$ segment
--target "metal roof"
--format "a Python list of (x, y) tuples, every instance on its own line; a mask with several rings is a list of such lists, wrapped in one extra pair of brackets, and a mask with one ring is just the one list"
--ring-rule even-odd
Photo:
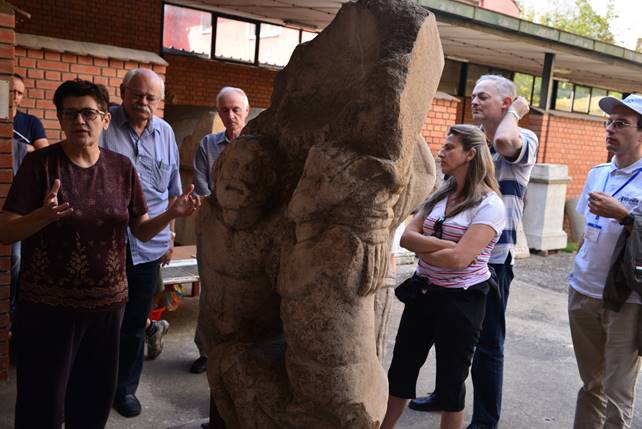
[[(537, 75), (542, 73), (545, 52), (556, 54), (554, 76), (577, 83), (629, 92), (642, 92), (642, 54), (625, 48), (573, 34), (453, 0), (416, 0), (420, 4), (436, 14), (442, 44), (446, 56), (478, 64)], [(174, 0), (169, 3), (241, 16), (313, 31), (323, 30), (346, 0)]]

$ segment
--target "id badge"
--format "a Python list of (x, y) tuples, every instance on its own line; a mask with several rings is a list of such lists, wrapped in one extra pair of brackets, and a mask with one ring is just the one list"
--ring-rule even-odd
[(592, 223), (588, 223), (585, 229), (584, 236), (585, 241), (597, 242), (600, 232), (602, 228), (600, 225)]

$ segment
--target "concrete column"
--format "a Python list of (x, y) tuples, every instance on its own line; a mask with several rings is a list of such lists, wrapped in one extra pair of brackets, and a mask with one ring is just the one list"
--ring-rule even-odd
[(536, 164), (533, 169), (526, 193), (524, 214), (523, 221), (524, 229), (529, 248), (541, 251), (545, 251), (565, 248), (567, 244), (567, 236), (563, 229), (564, 210), (566, 189), (569, 179), (567, 166), (559, 164)]

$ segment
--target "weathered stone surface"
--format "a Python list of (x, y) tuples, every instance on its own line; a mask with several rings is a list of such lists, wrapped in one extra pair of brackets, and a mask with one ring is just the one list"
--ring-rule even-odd
[(225, 150), (214, 167), (216, 193), (205, 201), (197, 222), (198, 261), (205, 295), (201, 297), (201, 316), (208, 334), (209, 363), (208, 376), (218, 411), (228, 428), (378, 428), (386, 410), (387, 380), (377, 355), (384, 333), (391, 290), (385, 288), (392, 236), (397, 225), (428, 195), (435, 181), (434, 160), (419, 134), (443, 68), (443, 56), (434, 17), (409, 0), (363, 0), (344, 5), (331, 25), (314, 40), (297, 48), (286, 68), (277, 75), (271, 107), (247, 125), (243, 135)]

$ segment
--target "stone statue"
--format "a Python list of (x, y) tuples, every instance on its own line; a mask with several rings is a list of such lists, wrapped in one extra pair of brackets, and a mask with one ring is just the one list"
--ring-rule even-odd
[(314, 40), (297, 47), (288, 65), (276, 78), (271, 107), (247, 125), (243, 135), (228, 146), (214, 166), (215, 193), (204, 202), (197, 223), (198, 267), (205, 292), (200, 309), (207, 331), (209, 355), (208, 377), (218, 413), (227, 428), (292, 429), (378, 428), (386, 410), (387, 378), (378, 358), (385, 335), (389, 290), (384, 288), (393, 231), (430, 192), (435, 180), (434, 160), (419, 133), (437, 87), (443, 65), (443, 56), (434, 17), (410, 0), (363, 0), (344, 5), (333, 22)]

